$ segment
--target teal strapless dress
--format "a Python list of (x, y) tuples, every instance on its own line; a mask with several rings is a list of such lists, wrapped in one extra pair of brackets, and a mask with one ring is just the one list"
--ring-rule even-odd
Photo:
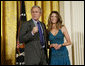
[[(59, 48), (61, 49), (55, 50), (55, 48), (51, 48), (50, 50), (49, 59), (49, 65), (70, 65), (70, 63), (68, 51), (66, 47), (67, 46), (62, 46), (64, 47)], [(59, 44), (63, 44), (64, 42), (64, 35), (61, 30), (60, 28), (58, 32), (55, 36), (50, 32), (49, 33), (49, 38), (50, 44), (55, 43)]]

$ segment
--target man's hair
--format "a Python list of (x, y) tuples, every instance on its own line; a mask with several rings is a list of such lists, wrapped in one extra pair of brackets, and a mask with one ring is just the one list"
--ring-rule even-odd
[(35, 8), (39, 8), (40, 9), (40, 13), (42, 13), (42, 10), (39, 6), (35, 5), (31, 8), (31, 13), (32, 11), (32, 9)]

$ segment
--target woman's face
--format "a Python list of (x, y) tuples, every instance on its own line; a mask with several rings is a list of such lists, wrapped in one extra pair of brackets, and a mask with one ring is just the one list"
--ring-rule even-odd
[(57, 15), (54, 13), (52, 13), (51, 17), (51, 21), (54, 25), (58, 20)]

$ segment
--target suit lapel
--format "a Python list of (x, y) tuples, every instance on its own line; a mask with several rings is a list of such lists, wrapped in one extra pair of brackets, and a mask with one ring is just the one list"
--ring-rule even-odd
[(32, 19), (30, 20), (31, 24), (31, 28), (35, 27), (35, 25)]
[[(31, 24), (31, 29), (34, 29), (32, 28), (36, 26), (33, 21), (32, 19), (30, 20)], [(44, 36), (45, 34), (45, 30), (44, 26), (40, 21), (43, 32)]]

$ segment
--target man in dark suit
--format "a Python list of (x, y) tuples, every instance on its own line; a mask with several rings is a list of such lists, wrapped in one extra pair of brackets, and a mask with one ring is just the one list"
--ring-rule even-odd
[(32, 19), (26, 22), (25, 22), (21, 25), (20, 32), (19, 40), (22, 44), (23, 41), (25, 44), (25, 64), (28, 65), (47, 65), (47, 59), (48, 61), (47, 52), (47, 40), (46, 36), (47, 38), (46, 32), (46, 28), (44, 24), (45, 23), (40, 22), (39, 19), (41, 15), (42, 11), (40, 7), (38, 6), (33, 6), (31, 10)]

